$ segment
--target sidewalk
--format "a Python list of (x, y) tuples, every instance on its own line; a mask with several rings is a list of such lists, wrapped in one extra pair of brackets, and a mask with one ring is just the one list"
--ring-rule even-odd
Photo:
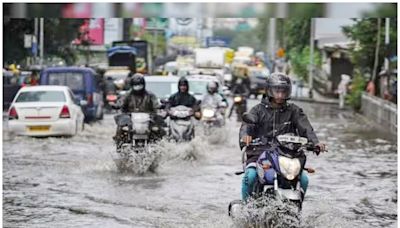
[(338, 99), (325, 97), (318, 93), (317, 91), (313, 90), (313, 99), (309, 98), (309, 89), (308, 87), (304, 87), (300, 89), (298, 88), (296, 84), (295, 83), (292, 87), (292, 93), (291, 100), (296, 101), (300, 101), (317, 103), (328, 104), (337, 104), (339, 103)]

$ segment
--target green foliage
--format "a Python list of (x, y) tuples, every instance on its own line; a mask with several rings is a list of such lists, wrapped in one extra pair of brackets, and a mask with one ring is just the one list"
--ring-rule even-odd
[[(345, 35), (356, 43), (350, 48), (351, 58), (352, 62), (356, 65), (362, 69), (367, 68), (371, 73), (373, 70), (375, 54), (375, 49), (377, 41), (378, 25), (378, 18), (366, 18), (359, 20), (354, 20), (357, 22), (352, 26), (347, 26), (343, 27), (343, 31)], [(386, 53), (391, 52), (391, 55), (396, 55), (397, 45), (397, 18), (390, 18), (390, 45), (387, 47), (385, 47), (385, 21), (383, 18), (381, 21), (380, 45), (379, 54), (379, 59), (377, 71), (379, 72), (383, 64)]]
[(153, 56), (160, 56), (165, 54), (166, 46), (166, 40), (164, 34), (157, 33), (157, 36), (155, 36), (154, 32), (150, 31), (146, 31), (140, 38), (140, 39), (145, 40), (150, 43), (152, 44), (153, 50)]
[[(297, 48), (294, 48), (290, 50), (289, 55), (288, 53), (291, 63), (294, 72), (298, 77), (304, 81), (307, 81), (309, 70), (308, 72), (308, 67), (310, 64), (310, 48), (309, 46), (305, 46), (305, 47), (301, 49)], [(320, 54), (316, 49), (314, 52), (314, 66), (316, 67), (320, 67), (322, 59)]]
[(397, 18), (397, 3), (380, 3), (378, 7), (372, 11), (366, 12), (363, 14), (363, 18), (379, 18), (377, 17), (384, 18), (388, 17), (393, 18)]
[(361, 107), (361, 99), (362, 93), (365, 89), (366, 84), (366, 80), (363, 76), (363, 75), (359, 69), (357, 69), (354, 71), (354, 75), (353, 80), (351, 85), (351, 89), (349, 93), (346, 98), (347, 103), (354, 108), (352, 109), (354, 109), (358, 111)]
[(8, 20), (4, 19), (3, 26), (4, 31), (3, 36), (3, 63), (11, 63), (15, 62), (18, 63), (24, 60), (25, 56), (29, 56), (30, 50), (24, 48), (24, 34), (33, 34), (33, 19), (12, 19)]
[[(70, 65), (74, 63), (77, 59), (76, 52), (70, 45), (73, 39), (77, 38), (78, 29), (82, 22), (82, 19), (65, 19), (52, 18), (44, 20), (44, 53), (45, 57), (52, 56), (58, 56), (65, 60), (66, 63)], [(24, 34), (34, 34), (34, 19), (12, 19), (4, 22), (4, 38), (3, 42), (4, 52), (4, 62), (21, 62), (28, 56), (32, 56), (31, 50), (24, 48)]]

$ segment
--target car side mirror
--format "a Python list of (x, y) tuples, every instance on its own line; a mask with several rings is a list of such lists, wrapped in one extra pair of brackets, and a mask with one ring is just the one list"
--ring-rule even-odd
[(254, 115), (247, 112), (245, 112), (242, 116), (243, 121), (246, 123), (251, 124), (255, 124), (257, 123), (256, 118)]
[(80, 106), (87, 106), (88, 102), (85, 100), (80, 100), (80, 104), (79, 102)]

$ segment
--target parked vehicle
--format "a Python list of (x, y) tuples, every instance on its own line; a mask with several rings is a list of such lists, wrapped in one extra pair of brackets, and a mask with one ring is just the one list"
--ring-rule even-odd
[(78, 101), (72, 91), (67, 86), (35, 86), (31, 87), (24, 87), (19, 90), (9, 109), (8, 122), (9, 131), (18, 135), (39, 136), (44, 136), (63, 135), (72, 136), (83, 130), (84, 126), (84, 115), (81, 109), (80, 105), (85, 105), (87, 101), (83, 100)]
[(46, 69), (42, 71), (40, 79), (40, 85), (63, 85), (67, 86), (72, 90), (79, 100), (84, 100), (88, 104), (82, 107), (85, 116), (85, 121), (88, 121), (103, 118), (104, 110), (103, 92), (99, 87), (98, 83), (98, 79), (95, 72), (91, 68), (81, 67), (52, 67)]

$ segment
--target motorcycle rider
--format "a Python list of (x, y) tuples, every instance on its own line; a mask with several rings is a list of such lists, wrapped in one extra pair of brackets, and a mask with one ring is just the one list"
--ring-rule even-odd
[[(307, 117), (301, 108), (294, 104), (287, 102), (290, 98), (292, 88), (290, 78), (286, 75), (276, 71), (267, 78), (267, 96), (257, 105), (252, 108), (249, 113), (255, 117), (257, 124), (248, 124), (243, 122), (239, 134), (241, 148), (250, 143), (255, 138), (260, 138), (264, 142), (271, 142), (279, 134), (292, 133), (306, 138), (310, 141), (322, 152), (326, 149), (325, 144), (320, 143)], [(242, 182), (242, 200), (246, 200), (252, 193), (257, 176), (256, 169), (247, 165)], [(246, 165), (256, 161), (263, 150), (253, 150), (251, 151), (246, 151), (247, 158)], [(300, 179), (301, 188), (306, 192), (308, 184), (308, 178), (305, 172), (302, 172)]]
[(210, 106), (218, 109), (217, 115), (217, 119), (223, 121), (223, 115), (224, 111), (227, 106), (227, 105), (222, 96), (217, 92), (218, 87), (217, 83), (213, 81), (207, 83), (207, 92), (203, 97), (202, 101), (202, 105), (210, 105)]
[[(157, 98), (154, 94), (150, 92), (145, 89), (145, 83), (144, 76), (139, 73), (134, 74), (129, 82), (131, 88), (128, 95), (124, 97), (122, 102), (121, 109), (122, 113), (143, 112), (151, 114), (155, 122), (155, 126), (160, 126), (164, 125), (164, 121), (161, 117), (157, 115), (157, 110), (160, 106)], [(159, 131), (156, 135), (157, 138), (161, 138), (165, 133), (162, 127), (159, 127)], [(117, 129), (116, 138), (121, 134), (121, 129)]]
[[(234, 95), (232, 96), (238, 95), (242, 96), (243, 100), (243, 109), (245, 113), (247, 110), (247, 99), (246, 99), (250, 94), (250, 90), (242, 78), (238, 77), (239, 78), (236, 78), (235, 82), (232, 88), (231, 93)], [(230, 118), (232, 114), (234, 107), (235, 109), (235, 104), (233, 104), (229, 112), (228, 118)]]
[(178, 82), (178, 92), (170, 96), (168, 100), (167, 109), (181, 105), (191, 108), (195, 111), (195, 116), (198, 120), (201, 116), (201, 113), (199, 112), (199, 108), (195, 97), (190, 94), (189, 93), (189, 85), (188, 81), (185, 77), (181, 77)]

